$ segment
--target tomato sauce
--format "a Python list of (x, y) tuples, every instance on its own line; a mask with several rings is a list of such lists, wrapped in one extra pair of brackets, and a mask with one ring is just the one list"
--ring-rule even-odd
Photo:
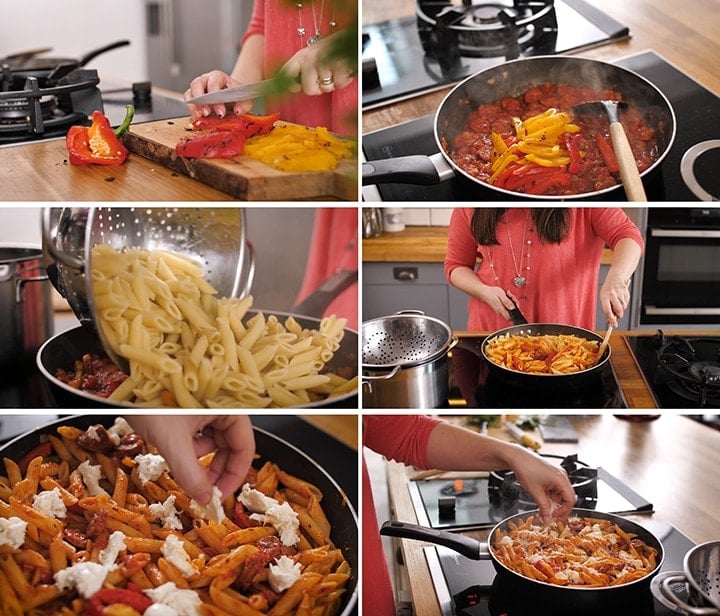
[[(524, 119), (543, 113), (551, 108), (569, 113), (573, 121), (582, 129), (573, 135), (572, 146), (578, 150), (582, 158), (582, 165), (563, 168), (562, 181), (545, 187), (537, 194), (554, 195), (573, 195), (597, 191), (618, 185), (620, 181), (610, 143), (609, 124), (606, 113), (574, 113), (572, 107), (587, 101), (610, 100), (621, 101), (620, 92), (559, 84), (546, 83), (532, 88), (520, 96), (503, 98), (493, 103), (480, 105), (468, 118), (463, 129), (449, 145), (449, 155), (465, 172), (479, 180), (487, 182), (491, 175), (493, 145), (491, 139), (491, 132), (497, 132), (508, 144), (516, 137), (512, 117)], [(660, 156), (655, 130), (647, 122), (640, 111), (631, 105), (619, 114), (640, 172), (646, 171)], [(527, 192), (521, 186), (516, 192)]]
[(57, 370), (55, 375), (57, 379), (73, 388), (107, 399), (117, 387), (128, 378), (126, 374), (116, 367), (109, 358), (86, 353), (80, 360), (76, 361), (72, 371), (61, 368)]

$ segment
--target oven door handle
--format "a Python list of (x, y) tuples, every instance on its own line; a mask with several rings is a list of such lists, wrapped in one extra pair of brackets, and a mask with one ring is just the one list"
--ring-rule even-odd
[(685, 308), (668, 308), (658, 307), (654, 305), (645, 305), (645, 311), (647, 315), (664, 315), (687, 316), (720, 316), (720, 308), (687, 307)]
[(650, 228), (650, 235), (653, 237), (684, 238), (706, 238), (710, 239), (715, 238), (720, 238), (720, 230), (680, 230), (666, 229)]

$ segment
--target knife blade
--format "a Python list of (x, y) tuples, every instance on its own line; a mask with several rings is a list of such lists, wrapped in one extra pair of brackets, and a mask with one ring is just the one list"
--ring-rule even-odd
[(513, 423), (509, 421), (505, 421), (504, 426), (517, 441), (522, 445), (536, 451), (541, 448), (541, 444)]
[(252, 99), (282, 92), (287, 90), (286, 81), (275, 78), (271, 78), (256, 82), (227, 88), (213, 92), (207, 93), (185, 101), (186, 104), (198, 104), (207, 105), (236, 102), (236, 101)]

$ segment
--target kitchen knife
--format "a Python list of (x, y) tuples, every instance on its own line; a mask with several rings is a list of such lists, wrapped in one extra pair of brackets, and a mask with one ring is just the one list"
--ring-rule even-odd
[(185, 101), (188, 104), (195, 104), (208, 105), (224, 103), (230, 103), (238, 101), (252, 99), (287, 91), (289, 82), (285, 79), (271, 78), (262, 81), (231, 87), (201, 95)]
[(538, 450), (541, 448), (541, 444), (513, 423), (509, 421), (505, 421), (504, 426), (517, 441), (524, 446), (534, 450)]

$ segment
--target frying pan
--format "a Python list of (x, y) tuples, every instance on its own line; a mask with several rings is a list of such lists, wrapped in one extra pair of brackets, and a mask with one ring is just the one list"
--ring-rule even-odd
[[(72, 369), (74, 363), (87, 353), (104, 356), (105, 352), (97, 334), (88, 326), (79, 326), (56, 335), (45, 342), (36, 354), (36, 363), (44, 378), (43, 382), (46, 386), (51, 400), (61, 408), (135, 408), (134, 405), (124, 402), (112, 402), (83, 391), (73, 388), (57, 379), (55, 375), (59, 368)], [(358, 333), (346, 328), (339, 348), (327, 366), (328, 370), (350, 379), (358, 374)], [(304, 405), (300, 408), (332, 407), (343, 408), (357, 408), (357, 390), (333, 398)], [(280, 320), (292, 315), (303, 328), (318, 329), (321, 319), (280, 312), (275, 313)]]
[(559, 324), (537, 323), (538, 324), (515, 325), (496, 331), (487, 336), (481, 347), (481, 352), (487, 363), (489, 372), (503, 382), (511, 386), (533, 389), (542, 392), (555, 394), (579, 389), (595, 382), (610, 361), (611, 350), (609, 345), (600, 360), (587, 369), (573, 373), (563, 374), (532, 374), (510, 369), (499, 365), (490, 360), (487, 353), (487, 348), (489, 341), (498, 336), (509, 334), (540, 335), (573, 335), (592, 341), (602, 342), (602, 337), (592, 331), (573, 326)]
[[(331, 476), (308, 455), (287, 442), (260, 428), (254, 427), (256, 450), (260, 457), (254, 464), (258, 468), (266, 459), (276, 463), (284, 470), (316, 485), (323, 493), (323, 508), (332, 526), (332, 539), (336, 546), (342, 550), (354, 573), (349, 582), (345, 595), (341, 616), (348, 616), (353, 613), (357, 602), (358, 542), (358, 526), (357, 517), (350, 500)], [(108, 427), (114, 422), (115, 414), (99, 416), (82, 416), (64, 417), (19, 436), (0, 448), (0, 456), (18, 461), (34, 447), (40, 443), (43, 435), (54, 434), (60, 425), (70, 425), (83, 429), (99, 423)]]
[(591, 517), (610, 521), (626, 532), (634, 534), (649, 546), (657, 550), (657, 561), (655, 567), (647, 576), (625, 584), (604, 587), (560, 586), (529, 578), (513, 571), (502, 563), (495, 555), (491, 546), (499, 533), (509, 530), (511, 524), (523, 520), (538, 511), (522, 512), (507, 518), (496, 525), (490, 532), (487, 543), (481, 542), (468, 536), (402, 522), (385, 522), (380, 531), (381, 535), (420, 540), (447, 547), (472, 560), (491, 560), (500, 579), (520, 592), (526, 592), (539, 600), (560, 602), (573, 601), (576, 608), (580, 609), (585, 606), (597, 609), (599, 601), (614, 600), (621, 596), (629, 596), (636, 593), (648, 592), (652, 578), (658, 573), (664, 559), (664, 550), (660, 540), (648, 530), (636, 523), (617, 515), (585, 509), (573, 509), (569, 516)]
[[(546, 83), (567, 83), (619, 91), (629, 105), (642, 110), (649, 125), (655, 129), (658, 142), (658, 160), (641, 174), (641, 178), (655, 170), (668, 153), (675, 137), (676, 127), (675, 113), (668, 99), (656, 86), (635, 72), (609, 63), (569, 56), (555, 55), (518, 59), (478, 72), (456, 85), (443, 100), (435, 115), (434, 134), (439, 153), (431, 156), (411, 156), (377, 160), (363, 163), (363, 185), (393, 182), (427, 185), (436, 184), (457, 175), (464, 176), (475, 184), (516, 198), (520, 196), (535, 199), (558, 200), (559, 196), (523, 194), (491, 185), (472, 176), (452, 160), (448, 147), (462, 130), (469, 115), (480, 105), (494, 102), (501, 98), (517, 96), (534, 86)], [(594, 197), (616, 190), (618, 185), (603, 189), (571, 195), (562, 195), (562, 200)]]
[[(130, 45), (130, 40), (120, 40), (90, 51), (78, 58), (62, 57), (47, 57), (40, 55), (36, 55), (31, 51), (24, 53), (14, 54), (0, 60), (0, 66), (8, 66), (12, 70), (13, 78), (18, 81), (23, 81), (29, 77), (36, 77), (42, 83), (60, 78), (77, 68), (83, 67), (98, 55), (117, 48)], [(42, 48), (39, 52), (45, 52)]]

